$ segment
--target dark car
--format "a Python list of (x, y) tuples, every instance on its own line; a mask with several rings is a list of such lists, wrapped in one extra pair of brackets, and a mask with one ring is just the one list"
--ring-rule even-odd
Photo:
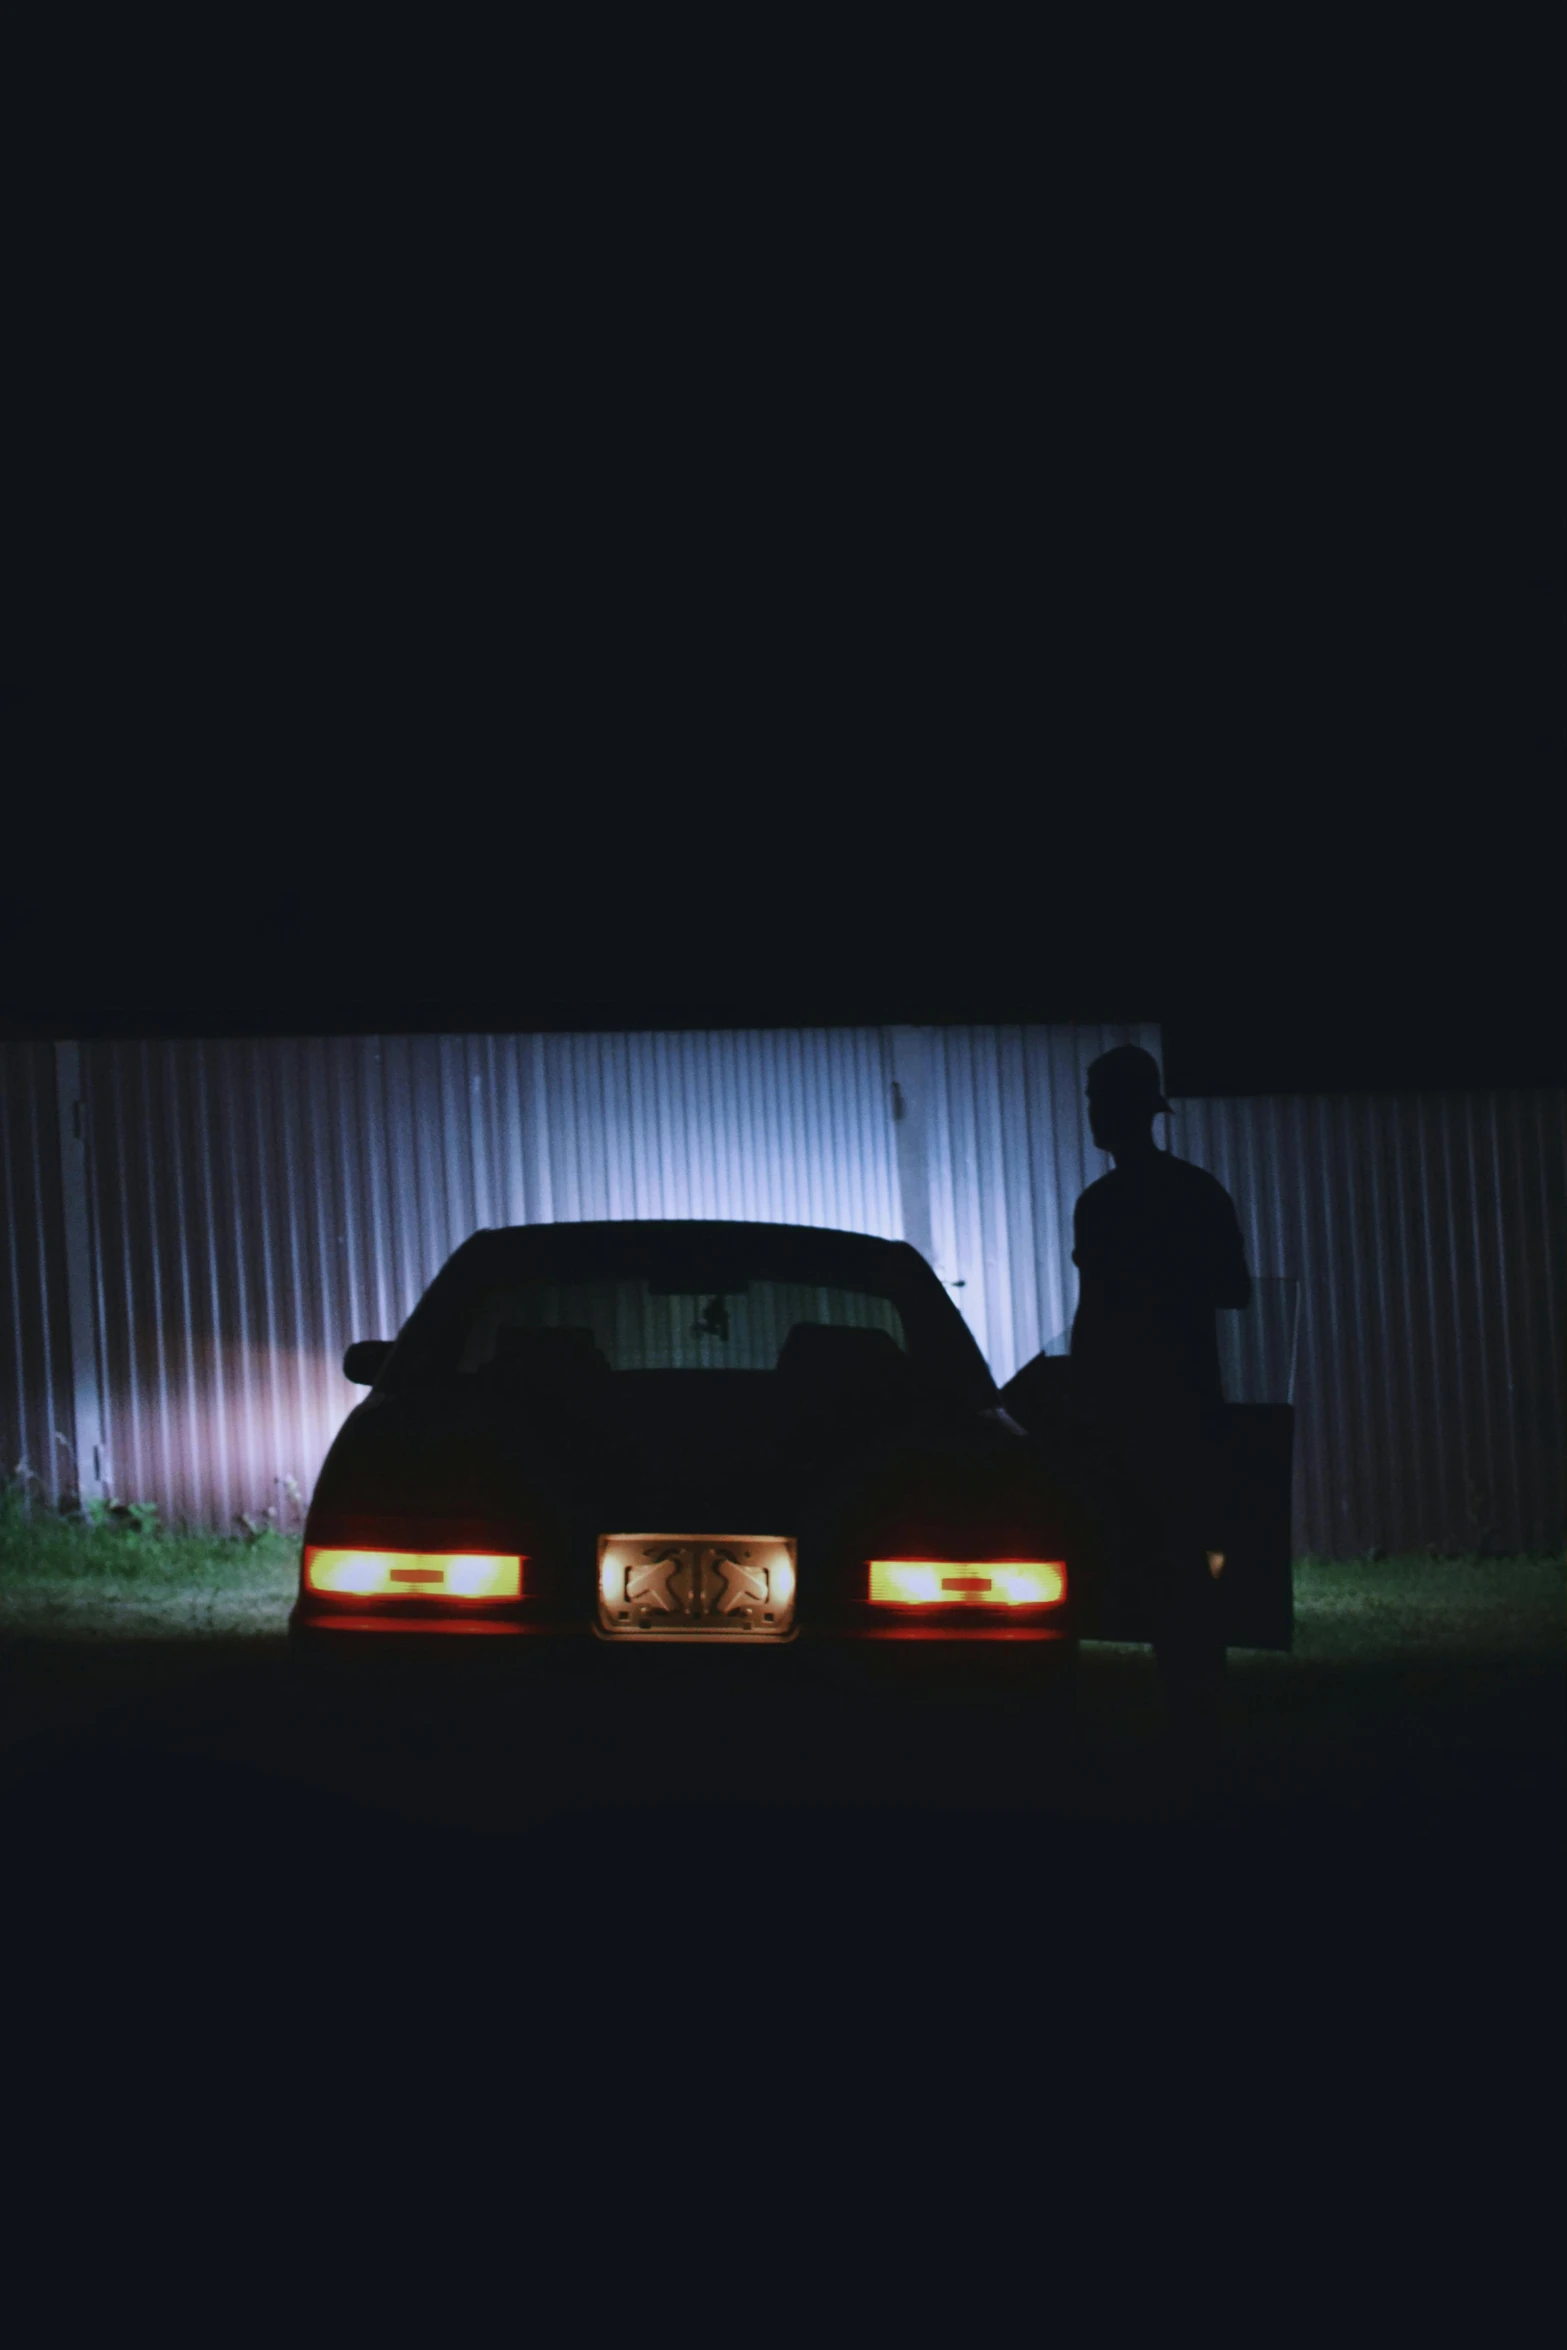
[(293, 1634), (313, 1644), (405, 1632), (577, 1637), (611, 1643), (1026, 1642), (1065, 1658), (1077, 1641), (1085, 1536), (1066, 1484), (1007, 1408), (961, 1314), (928, 1263), (908, 1244), (807, 1226), (688, 1221), (581, 1223), (481, 1231), (456, 1250), (394, 1340), (351, 1345), (343, 1369), (372, 1392), (349, 1416), (327, 1456), (308, 1515)]

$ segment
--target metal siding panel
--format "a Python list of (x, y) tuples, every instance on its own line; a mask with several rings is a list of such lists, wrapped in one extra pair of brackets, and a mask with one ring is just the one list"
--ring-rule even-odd
[[(1484, 1365), (1510, 1365), (1505, 1302), (1497, 1247), (1498, 1223), (1495, 1198), (1490, 1193), (1488, 1155), (1482, 1150), (1478, 1128), (1495, 1122), (1484, 1114), (1490, 1105), (1471, 1098), (1461, 1101), (1464, 1189), (1468, 1207), (1467, 1239), (1474, 1276), (1474, 1327), (1478, 1361)], [(1477, 1526), (1492, 1518), (1499, 1488), (1503, 1442), (1500, 1423), (1507, 1417), (1503, 1379), (1499, 1376), (1479, 1379), (1475, 1423), (1475, 1453), (1478, 1469)]]
[(265, 1410), (264, 1422), (269, 1442), (251, 1472), (258, 1483), (283, 1453), (287, 1439), (283, 1352), (295, 1299), (286, 1287), (289, 1250), (290, 1201), (288, 1187), (289, 1163), (278, 1148), (274, 1069), (275, 1055), (256, 1048), (258, 1114), (254, 1166), (260, 1192), (258, 1229), (261, 1242), (259, 1296)]
[[(1398, 1120), (1385, 1118), (1372, 1136), (1372, 1148), (1367, 1156), (1367, 1202), (1375, 1238), (1372, 1250), (1372, 1280), (1381, 1348), (1390, 1349), (1393, 1335), (1393, 1265), (1403, 1220), (1398, 1211)], [(1410, 1503), (1419, 1490), (1419, 1476), (1410, 1476), (1410, 1450), (1405, 1443), (1392, 1382), (1381, 1378), (1367, 1397), (1367, 1414), (1374, 1419), (1374, 1437), (1392, 1525), (1402, 1525), (1410, 1514)]]
[[(1004, 1382), (1043, 1345), (1063, 1338), (1076, 1307), (1076, 1274), (1071, 1262), (1071, 1202), (1110, 1162), (1091, 1145), (1085, 1097), (1086, 1069), (1100, 1053), (1120, 1043), (1138, 1043), (1159, 1056), (1160, 1032), (1148, 1024), (1111, 1026), (946, 1028), (926, 1031), (931, 1071), (927, 1145), (931, 1172), (931, 1228), (937, 1271), (949, 1285), (997, 1379)], [(1037, 1092), (1047, 1133), (1036, 1155), (1031, 1135), (1029, 1096)], [(1022, 1172), (1036, 1163), (1052, 1168), (1055, 1180), (1042, 1190)], [(1046, 1329), (1045, 1300), (1063, 1315), (1060, 1324)]]
[(1489, 1517), (1495, 1546), (1543, 1548), (1563, 1541), (1562, 1294), (1558, 1273), (1567, 1221), (1567, 1096), (1327, 1097), (1178, 1104), (1175, 1148), (1223, 1179), (1237, 1201), (1254, 1273), (1297, 1276), (1302, 1282), (1296, 1538), (1309, 1550), (1352, 1555), (1375, 1546), (1464, 1548)]
[(41, 1198), (55, 1192), (63, 1241), (65, 1351), (62, 1358), (45, 1319), (42, 1332), (46, 1393), (51, 1388), (57, 1360), (68, 1398), (66, 1427), (54, 1433), (55, 1479), (84, 1499), (102, 1499), (108, 1492), (95, 1304), (89, 1158), (80, 1050), (75, 1042), (62, 1041), (52, 1049), (56, 1117), (48, 1131), (53, 1150), (40, 1150), (37, 1166)]
[(1049, 1050), (1044, 1036), (1029, 1032), (1030, 1087), (1044, 1125), (1044, 1147), (1041, 1156), (1047, 1179), (1035, 1211), (1046, 1220), (1038, 1257), (1043, 1345), (1066, 1351), (1077, 1297), (1077, 1275), (1071, 1260), (1074, 1205), (1086, 1185), (1082, 1129), (1084, 1111), (1082, 1078), (1075, 1059)]
[(1435, 1275), (1430, 1294), (1431, 1321), (1425, 1336), (1434, 1350), (1445, 1330), (1449, 1360), (1443, 1367), (1448, 1376), (1436, 1376), (1433, 1388), (1443, 1415), (1442, 1448), (1443, 1516), (1458, 1524), (1468, 1489), (1468, 1416), (1448, 1411), (1449, 1397), (1466, 1394), (1472, 1382), (1476, 1364), (1467, 1341), (1461, 1260), (1454, 1239), (1455, 1190), (1451, 1122), (1447, 1103), (1439, 1103), (1430, 1122), (1434, 1173), (1432, 1253)]
[[(1311, 1455), (1317, 1464), (1317, 1502), (1324, 1549), (1336, 1552), (1350, 1542), (1348, 1463), (1345, 1456), (1345, 1405), (1348, 1392), (1342, 1289), (1327, 1277), (1335, 1235), (1331, 1191), (1335, 1172), (1330, 1103), (1308, 1100), (1299, 1105), (1304, 1147), (1299, 1164), (1316, 1177), (1301, 1204), (1299, 1233), (1305, 1291), (1322, 1300), (1322, 1310), (1308, 1326), (1308, 1375), (1306, 1392), (1316, 1399), (1320, 1442)], [(1314, 1325), (1316, 1344), (1309, 1344)]]
[(1336, 1171), (1330, 1103), (1308, 1102), (1300, 1105), (1309, 1128), (1307, 1165), (1313, 1166), (1319, 1177), (1302, 1204), (1301, 1239), (1307, 1287), (1322, 1298), (1323, 1308), (1316, 1321), (1317, 1340), (1310, 1388), (1319, 1400), (1324, 1446), (1326, 1521), (1331, 1529), (1327, 1546), (1337, 1551), (1343, 1538), (1340, 1520), (1347, 1516), (1349, 1483), (1345, 1446), (1344, 1402), (1347, 1392), (1343, 1289), (1336, 1283), (1319, 1279), (1322, 1269), (1331, 1265), (1335, 1235), (1332, 1190)]
[(1522, 1444), (1535, 1469), (1532, 1485), (1537, 1521), (1553, 1529), (1549, 1539), (1555, 1542), (1564, 1511), (1562, 1445), (1567, 1416), (1567, 1330), (1562, 1298), (1567, 1287), (1567, 1095), (1535, 1097), (1526, 1139), (1515, 1155), (1520, 1174), (1516, 1230), (1540, 1234), (1540, 1246), (1532, 1260), (1521, 1251), (1515, 1253), (1514, 1297), (1519, 1301), (1526, 1331), (1532, 1334), (1517, 1358), (1528, 1377), (1519, 1394)]
[(174, 1327), (174, 1394), (170, 1416), (170, 1447), (177, 1464), (176, 1480), (181, 1491), (188, 1492), (204, 1451), (200, 1430), (200, 1400), (196, 1382), (196, 1355), (192, 1292), (192, 1251), (188, 1240), (193, 1219), (187, 1213), (186, 1191), (187, 1151), (182, 1116), (181, 1065), (189, 1048), (168, 1045), (161, 1056), (162, 1155), (155, 1153), (175, 1244), (169, 1253), (171, 1310)]
[(1526, 1472), (1518, 1441), (1518, 1402), (1516, 1369), (1519, 1333), (1516, 1328), (1507, 1257), (1503, 1242), (1505, 1199), (1500, 1132), (1503, 1104), (1499, 1101), (1478, 1146), (1486, 1153), (1486, 1179), (1492, 1214), (1486, 1221), (1496, 1308), (1496, 1345), (1507, 1372), (1506, 1394), (1496, 1399), (1499, 1406), (1497, 1476), (1504, 1489), (1518, 1494), (1526, 1514), (1532, 1497), (1525, 1495)]
[(6, 1240), (0, 1252), (0, 1307), (6, 1325), (0, 1393), (0, 1475), (18, 1475), (51, 1501), (77, 1488), (77, 1470), (68, 1450), (74, 1412), (63, 1211), (59, 1161), (59, 1109), (53, 1046), (9, 1042), (0, 1046), (0, 1204), (6, 1216)]
[[(372, 1321), (395, 1329), (438, 1264), (485, 1213), (507, 1179), (493, 1153), (503, 1132), (512, 1138), (508, 1210), (565, 1206), (579, 1213), (749, 1214), (783, 1217), (803, 1199), (807, 1217), (896, 1230), (878, 1033), (818, 1033), (805, 1037), (742, 1035), (494, 1040), (342, 1040), (328, 1047), (265, 1046), (266, 1068), (230, 1078), (231, 1089), (267, 1097), (276, 1145), (251, 1154), (267, 1168), (268, 1212), (236, 1201), (235, 1219), (254, 1234), (267, 1310), (260, 1326), (240, 1308), (237, 1354), (255, 1361), (246, 1399), (263, 1435), (245, 1501), (256, 1508), (280, 1472), (308, 1479), (348, 1399), (332, 1360), (361, 1320), (361, 1299), (386, 1298)], [(332, 1056), (338, 1175), (326, 1166), (326, 1055)], [(387, 1109), (378, 1119), (371, 1105), (378, 1075), (386, 1081)], [(780, 1117), (780, 1095), (793, 1080), (796, 1114)], [(144, 1415), (148, 1398), (132, 1393), (132, 1418)]]
[[(205, 1524), (267, 1506), (283, 1474), (308, 1487), (353, 1393), (338, 1366), (349, 1338), (392, 1334), (449, 1252), (478, 1223), (629, 1214), (754, 1216), (902, 1234), (888, 1031), (815, 1031), (83, 1046), (97, 1324), (117, 1490)], [(1323, 1552), (1467, 1539), (1471, 1484), (1482, 1490), (1503, 1542), (1540, 1546), (1562, 1535), (1562, 1259), (1567, 1206), (1567, 1098), (1556, 1095), (1189, 1101), (1178, 1105), (1173, 1147), (1219, 1175), (1234, 1196), (1255, 1274), (1299, 1279), (1297, 1538)], [(928, 1074), (925, 1145), (933, 1255), (1000, 1379), (1068, 1330), (1077, 1287), (1070, 1260), (1072, 1202), (1106, 1165), (1088, 1137), (1082, 1083), (1091, 1058), (1115, 1042), (1160, 1043), (1153, 1029), (970, 1028), (912, 1032)], [(10, 1326), (0, 1424), (13, 1459), (51, 1453), (69, 1412), (51, 1051), (11, 1046), (0, 1061), (0, 1169), (8, 1231), (0, 1262)]]
[[(1405, 1487), (1410, 1500), (1428, 1491), (1428, 1473), (1439, 1449), (1439, 1436), (1433, 1428), (1430, 1409), (1419, 1409), (1422, 1400), (1416, 1384), (1430, 1375), (1418, 1304), (1423, 1292), (1425, 1225), (1412, 1229), (1411, 1205), (1422, 1149), (1415, 1103), (1407, 1100), (1394, 1104), (1389, 1122), (1394, 1145), (1394, 1202), (1400, 1210), (1395, 1221), (1399, 1291), (1397, 1334), (1401, 1339), (1401, 1359), (1408, 1368), (1408, 1431), (1401, 1448), (1406, 1464)], [(1397, 1398), (1390, 1393), (1385, 1401), (1390, 1417), (1397, 1416)]]
[[(239, 1506), (230, 1423), (235, 1400), (231, 1396), (223, 1337), (227, 1320), (219, 1242), (226, 1225), (221, 1213), (215, 1154), (216, 1130), (213, 1061), (218, 1048), (198, 1045), (195, 1069), (196, 1165), (201, 1224), (194, 1243), (201, 1256), (211, 1427), (207, 1466), (211, 1485), (211, 1505), (218, 1524), (229, 1526)], [(215, 1082), (222, 1084), (221, 1066)]]

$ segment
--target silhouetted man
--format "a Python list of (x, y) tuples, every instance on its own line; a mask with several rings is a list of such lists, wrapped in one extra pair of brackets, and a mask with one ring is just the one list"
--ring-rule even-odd
[(1170, 1731), (1184, 1759), (1205, 1776), (1215, 1758), (1224, 1655), (1217, 1582), (1223, 1565), (1222, 1496), (1217, 1469), (1223, 1400), (1215, 1309), (1249, 1304), (1250, 1279), (1233, 1201), (1215, 1178), (1155, 1145), (1154, 1117), (1168, 1110), (1156, 1061), (1139, 1047), (1123, 1045), (1098, 1058), (1088, 1072), (1087, 1089), (1092, 1137), (1116, 1162), (1076, 1203), (1073, 1258), (1080, 1271), (1080, 1298), (1072, 1333), (1073, 1415), (1114, 1440), (1124, 1493), (1120, 1569), (1137, 1591), (1154, 1633)]

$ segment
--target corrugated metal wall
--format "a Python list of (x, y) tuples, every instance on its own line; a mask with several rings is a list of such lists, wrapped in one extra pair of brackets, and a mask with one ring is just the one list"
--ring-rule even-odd
[(71, 1361), (54, 1047), (47, 1044), (0, 1044), (0, 1245), (0, 1473), (36, 1478), (50, 1494), (74, 1482)]
[(1254, 1272), (1300, 1279), (1296, 1539), (1303, 1549), (1344, 1556), (1375, 1546), (1557, 1546), (1563, 1541), (1567, 1411), (1563, 1356), (1567, 1333), (1567, 1095), (1540, 1093), (1266, 1098), (1177, 1102), (1171, 1147), (1217, 1175), (1235, 1197)]
[(1157, 1026), (1085, 1025), (1070, 1027), (956, 1027), (893, 1031), (893, 1056), (911, 1115), (922, 1115), (929, 1208), (928, 1244), (911, 1214), (909, 1232), (949, 1284), (997, 1378), (1004, 1381), (1069, 1328), (1076, 1301), (1076, 1274), (1071, 1262), (1073, 1204), (1080, 1191), (1111, 1164), (1091, 1142), (1084, 1090), (1088, 1066), (1099, 1054), (1119, 1044), (1136, 1043), (1160, 1057), (1162, 1042)]
[(452, 1249), (481, 1226), (592, 1218), (716, 1216), (827, 1224), (895, 1236), (900, 1227), (883, 1039), (878, 1030), (806, 1032), (368, 1039), (84, 1046), (99, 1254), (99, 1297), (116, 1488), (196, 1522), (223, 1524), (273, 1503), (286, 1476), (308, 1494), (330, 1437), (357, 1396), (339, 1372), (342, 1347), (355, 1336), (392, 1335)]
[[(330, 1436), (355, 1397), (338, 1368), (349, 1338), (391, 1334), (457, 1242), (482, 1225), (637, 1215), (758, 1217), (909, 1236), (932, 1258), (1001, 1379), (1069, 1328), (1077, 1284), (1070, 1261), (1072, 1201), (1108, 1165), (1087, 1136), (1082, 1079), (1095, 1054), (1123, 1040), (1159, 1047), (1157, 1029), (1080, 1027), (857, 1030), (88, 1045), (80, 1049), (91, 1298), (78, 1301), (78, 1329), (96, 1328), (113, 1489), (196, 1523), (224, 1525), (277, 1499), (284, 1476), (308, 1493)], [(1567, 1242), (1567, 1097), (1544, 1095), (1177, 1103), (1173, 1147), (1214, 1171), (1235, 1194), (1255, 1273), (1281, 1283), (1268, 1300), (1285, 1317), (1299, 1280), (1297, 1542), (1325, 1553), (1478, 1537), (1535, 1547), (1562, 1539), (1563, 1255)], [(72, 1422), (67, 1250), (58, 1193), (82, 1155), (61, 1149), (53, 1047), (11, 1046), (0, 1063), (8, 1352), (0, 1413), (7, 1460), (59, 1475)]]
[[(1567, 1096), (1547, 1093), (1257, 1098), (1176, 1102), (1170, 1147), (1218, 1176), (1234, 1196), (1258, 1289), (1254, 1313), (1234, 1317), (1227, 1357), (1283, 1399), (1277, 1364), (1292, 1364), (1297, 1415), (1295, 1527), (1301, 1549), (1347, 1556), (1375, 1547), (1554, 1546), (1563, 1540), (1567, 1449)], [(1081, 1097), (1088, 1061), (1114, 1041), (1139, 1041), (1158, 1053), (1157, 1032), (935, 1029), (919, 1034), (930, 1098), (931, 1258), (946, 1279), (967, 1278), (958, 1300), (1000, 1380), (1044, 1347), (1063, 1348), (1077, 1296), (1070, 1256), (1073, 1201), (1111, 1163), (1090, 1142)]]

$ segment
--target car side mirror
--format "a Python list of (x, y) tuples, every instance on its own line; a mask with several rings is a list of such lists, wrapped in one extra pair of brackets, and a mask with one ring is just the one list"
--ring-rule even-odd
[(393, 1342), (381, 1339), (354, 1342), (345, 1349), (342, 1364), (343, 1374), (351, 1383), (367, 1386), (374, 1385), (393, 1349)]

